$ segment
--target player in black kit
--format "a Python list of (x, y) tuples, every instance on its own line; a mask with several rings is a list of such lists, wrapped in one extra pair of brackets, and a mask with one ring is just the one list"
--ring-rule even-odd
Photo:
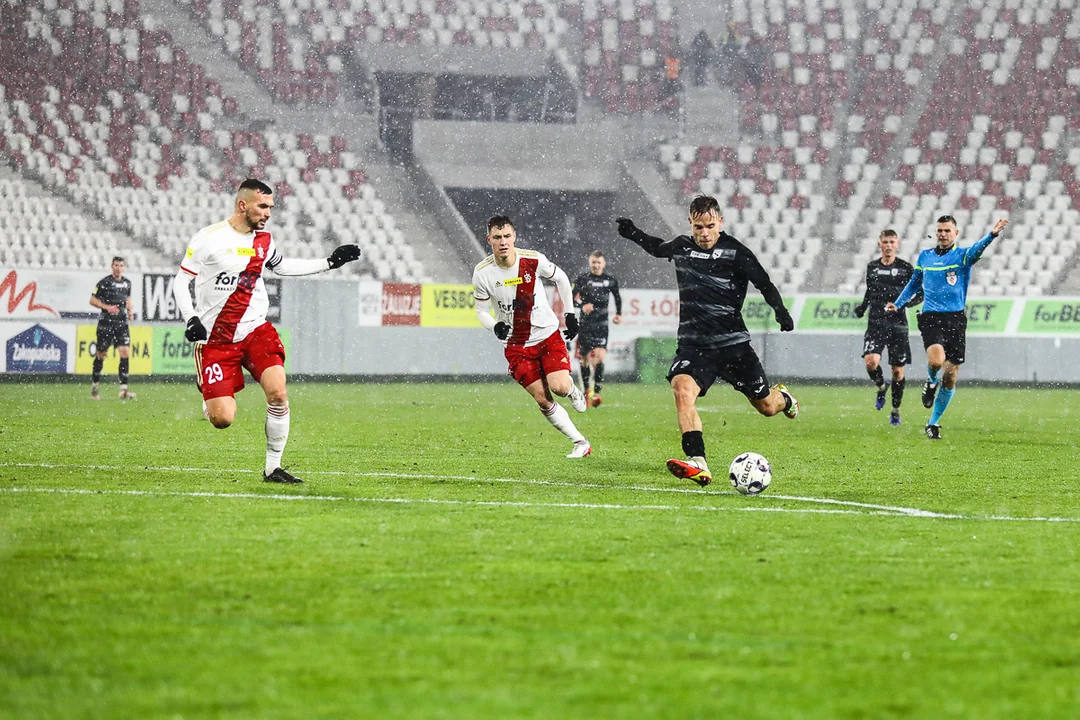
[[(615, 299), (615, 314), (610, 320), (615, 324), (620, 324), (622, 304), (617, 278), (605, 273), (606, 260), (602, 252), (598, 250), (591, 253), (589, 257), (590, 272), (579, 276), (573, 283), (574, 306), (580, 311), (578, 347), (583, 388), (589, 405), (597, 408), (602, 402), (601, 393), (604, 376), (604, 365), (609, 331), (608, 324), (610, 295)], [(593, 385), (590, 389), (590, 376), (593, 380)]]
[(718, 377), (746, 396), (752, 406), (767, 417), (783, 412), (789, 419), (798, 416), (798, 402), (782, 384), (769, 387), (764, 370), (750, 343), (750, 336), (742, 316), (742, 308), (749, 283), (753, 283), (773, 309), (781, 331), (794, 330), (794, 321), (783, 303), (782, 297), (752, 251), (721, 230), (723, 219), (717, 200), (709, 196), (698, 196), (690, 203), (689, 216), (692, 236), (681, 235), (668, 242), (644, 233), (625, 217), (617, 220), (619, 233), (656, 257), (674, 261), (680, 297), (680, 315), (677, 352), (667, 376), (673, 391), (686, 461), (672, 459), (667, 461), (667, 469), (677, 477), (691, 479), (703, 487), (712, 480), (706, 461), (701, 419), (695, 407), (697, 397), (705, 394)]
[(130, 337), (128, 322), (133, 316), (131, 298), (132, 286), (131, 281), (124, 277), (125, 260), (118, 256), (112, 259), (111, 268), (112, 274), (99, 281), (95, 287), (90, 299), (90, 305), (102, 311), (97, 325), (96, 352), (93, 364), (92, 399), (100, 399), (99, 385), (103, 365), (109, 348), (115, 346), (119, 355), (119, 365), (120, 399), (125, 400), (136, 400), (136, 395), (128, 390), (130, 347)]
[[(912, 361), (906, 312), (886, 313), (885, 306), (898, 296), (910, 279), (914, 270), (911, 264), (897, 257), (899, 238), (894, 230), (886, 229), (879, 236), (880, 258), (869, 263), (866, 272), (866, 291), (862, 302), (855, 307), (855, 316), (860, 319), (869, 311), (868, 327), (864, 336), (863, 355), (868, 375), (877, 387), (875, 409), (883, 409), (890, 384), (885, 381), (880, 364), (883, 349), (887, 348), (892, 374), (892, 410), (889, 423), (895, 427), (901, 424), (900, 409), (905, 386), (905, 366)], [(921, 303), (922, 295), (920, 290), (909, 306)]]

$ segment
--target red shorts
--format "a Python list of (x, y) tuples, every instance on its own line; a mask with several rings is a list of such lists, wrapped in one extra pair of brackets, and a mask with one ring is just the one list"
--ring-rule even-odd
[(243, 368), (247, 370), (258, 383), (265, 369), (275, 366), (283, 366), (285, 362), (285, 350), (276, 329), (268, 322), (257, 328), (242, 341), (225, 344), (195, 344), (195, 361), (199, 387), (205, 400), (221, 397), (231, 397), (244, 388)]
[(569, 372), (571, 368), (566, 345), (560, 333), (556, 331), (545, 340), (531, 347), (509, 346), (505, 347), (505, 356), (509, 364), (509, 373), (522, 387), (526, 387), (556, 371), (564, 370)]

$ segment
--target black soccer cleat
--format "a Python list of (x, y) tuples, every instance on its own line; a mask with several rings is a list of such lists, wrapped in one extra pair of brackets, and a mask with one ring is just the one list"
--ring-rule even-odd
[(940, 425), (927, 425), (925, 428), (925, 433), (928, 438), (932, 440), (941, 440), (941, 429)]
[(875, 409), (880, 411), (884, 408), (889, 387), (888, 383), (886, 383), (878, 388), (875, 403)]
[(934, 401), (938, 385), (936, 384), (931, 384), (929, 380), (927, 380), (923, 387), (922, 398), (922, 403), (926, 409), (932, 408)]
[(302, 480), (292, 475), (279, 466), (268, 475), (264, 473), (263, 477), (265, 482), (279, 483), (284, 484), (302, 484)]

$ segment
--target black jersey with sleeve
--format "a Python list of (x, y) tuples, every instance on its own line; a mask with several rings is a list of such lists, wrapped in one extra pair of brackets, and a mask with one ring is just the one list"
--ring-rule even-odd
[(616, 278), (606, 272), (596, 276), (590, 272), (581, 275), (576, 278), (573, 285), (574, 306), (579, 309), (585, 304), (593, 304), (592, 312), (580, 315), (580, 321), (582, 325), (602, 325), (606, 326), (608, 322), (610, 297), (613, 297), (615, 302), (615, 314), (621, 315), (622, 305), (618, 282)]
[[(886, 265), (879, 258), (867, 264), (866, 275), (866, 289), (863, 300), (856, 308), (860, 313), (868, 311), (868, 325), (873, 326), (902, 325), (906, 327), (908, 322), (906, 312), (887, 313), (884, 306), (894, 301), (905, 287), (915, 270), (911, 264), (899, 258), (895, 258), (892, 264)], [(912, 306), (922, 302), (921, 288), (907, 305)]]
[(689, 236), (681, 235), (668, 242), (638, 231), (631, 240), (655, 257), (669, 259), (675, 263), (680, 299), (680, 314), (678, 341), (680, 349), (719, 349), (750, 341), (750, 336), (742, 316), (742, 310), (749, 282), (755, 286), (774, 311), (784, 307), (782, 296), (752, 251), (728, 233), (721, 232), (716, 244), (710, 250), (702, 250)]
[(96, 284), (92, 293), (99, 301), (107, 305), (116, 305), (119, 309), (119, 314), (113, 315), (102, 308), (99, 320), (114, 322), (128, 322), (127, 307), (127, 301), (130, 297), (132, 292), (132, 284), (130, 280), (123, 276), (118, 281), (110, 274)]

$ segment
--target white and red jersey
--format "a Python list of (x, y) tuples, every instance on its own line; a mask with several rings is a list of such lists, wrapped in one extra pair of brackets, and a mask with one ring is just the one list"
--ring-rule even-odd
[(519, 346), (530, 347), (542, 342), (559, 329), (559, 320), (551, 307), (541, 280), (552, 280), (559, 268), (541, 253), (529, 250), (516, 249), (517, 261), (508, 268), (500, 268), (491, 254), (476, 266), (473, 274), (474, 296), (477, 301), (491, 301), (496, 313), (496, 321), (511, 325), (511, 331), (504, 343), (509, 346)]
[(266, 321), (269, 300), (262, 277), (264, 267), (275, 267), (282, 259), (276, 249), (270, 233), (266, 231), (236, 232), (226, 220), (203, 229), (194, 235), (180, 269), (195, 277), (195, 313), (209, 332), (208, 343), (219, 344), (240, 342)]

